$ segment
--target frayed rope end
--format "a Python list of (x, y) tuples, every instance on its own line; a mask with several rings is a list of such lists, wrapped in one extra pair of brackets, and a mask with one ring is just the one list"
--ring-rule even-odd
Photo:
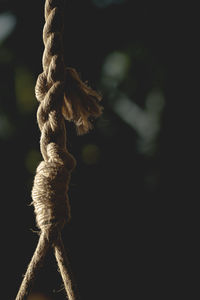
[(69, 121), (73, 121), (75, 124), (77, 129), (77, 133), (80, 135), (87, 133), (93, 127), (91, 121), (95, 118), (99, 117), (102, 114), (103, 108), (99, 103), (102, 99), (101, 95), (96, 92), (80, 79), (80, 77), (76, 70), (72, 68), (66, 68), (66, 73), (65, 90), (64, 101), (62, 109), (62, 113), (65, 119)]

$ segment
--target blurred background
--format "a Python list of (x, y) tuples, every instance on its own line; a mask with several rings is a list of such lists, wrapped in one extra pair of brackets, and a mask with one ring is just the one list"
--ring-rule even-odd
[[(195, 164), (192, 160), (194, 154), (193, 141), (197, 139), (196, 133), (192, 130), (195, 109), (192, 103), (195, 97), (192, 96), (193, 89), (189, 84), (192, 73), (189, 69), (194, 66), (196, 57), (193, 41), (196, 27), (195, 8), (191, 5), (170, 4), (166, 1), (102, 0), (66, 0), (64, 41), (66, 65), (77, 69), (84, 81), (88, 80), (88, 84), (102, 93), (104, 110), (103, 115), (94, 122), (94, 129), (86, 136), (77, 136), (74, 124), (66, 123), (69, 149), (77, 161), (77, 167), (73, 174), (69, 191), (72, 208), (72, 222), (63, 229), (63, 239), (66, 246), (81, 300), (156, 299), (179, 299), (180, 293), (186, 294), (187, 287), (180, 278), (184, 277), (185, 263), (183, 251), (186, 245), (182, 242), (182, 237), (188, 234), (187, 223), (191, 213), (187, 206), (192, 197), (192, 169)], [(36, 167), (41, 159), (39, 144), (40, 134), (36, 120), (37, 102), (34, 95), (34, 88), (37, 77), (42, 70), (41, 62), (43, 50), (42, 31), (44, 23), (43, 10), (44, 1), (21, 1), (0, 0), (0, 151), (2, 210), (2, 256), (7, 262), (6, 267), (1, 270), (6, 285), (1, 290), (5, 299), (14, 299), (24, 273), (38, 241), (33, 210), (31, 204), (31, 189)], [(29, 300), (58, 300), (65, 299), (62, 283), (53, 254), (49, 253), (35, 283)]]

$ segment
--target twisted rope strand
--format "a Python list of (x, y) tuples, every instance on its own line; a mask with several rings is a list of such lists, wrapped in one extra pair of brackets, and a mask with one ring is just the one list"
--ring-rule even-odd
[(74, 299), (74, 295), (75, 287), (71, 285), (75, 282), (72, 281), (72, 276), (70, 267), (66, 252), (64, 247), (62, 239), (60, 233), (57, 240), (57, 241), (54, 246), (55, 255), (58, 265), (64, 285), (65, 289), (67, 293), (68, 297), (69, 300), (73, 300)]
[(24, 300), (28, 293), (36, 276), (37, 271), (42, 264), (45, 256), (51, 245), (54, 249), (55, 255), (65, 288), (67, 296), (69, 300), (75, 300), (74, 287), (72, 284), (71, 273), (69, 270), (69, 265), (60, 233), (65, 223), (67, 218), (70, 219), (70, 207), (67, 193), (72, 170), (75, 168), (76, 162), (74, 158), (68, 151), (66, 147), (66, 131), (64, 118), (75, 123), (79, 134), (85, 133), (92, 127), (91, 122), (91, 118), (96, 118), (101, 114), (102, 110), (98, 103), (101, 99), (99, 95), (84, 83), (81, 80), (78, 74), (74, 69), (65, 67), (63, 55), (63, 44), (62, 40), (63, 28), (63, 20), (64, 0), (45, 0), (45, 23), (43, 31), (44, 51), (42, 61), (43, 71), (38, 77), (36, 84), (35, 91), (36, 97), (40, 104), (37, 113), (37, 121), (41, 132), (40, 145), (41, 152), (44, 159), (37, 168), (32, 191), (32, 196), (37, 225), (41, 232), (38, 244), (34, 254), (30, 262), (16, 298), (16, 300)]
[(25, 299), (25, 298), (28, 294), (31, 288), (32, 284), (33, 283), (37, 272), (41, 266), (43, 262), (50, 245), (44, 233), (43, 232), (40, 236), (40, 238), (37, 246), (33, 256), (29, 264), (25, 275), (21, 284), (20, 288), (16, 297), (16, 300), (20, 300)]

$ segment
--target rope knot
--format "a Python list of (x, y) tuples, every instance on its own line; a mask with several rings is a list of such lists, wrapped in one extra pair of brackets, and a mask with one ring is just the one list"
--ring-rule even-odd
[[(99, 117), (102, 113), (103, 108), (99, 103), (101, 100), (101, 95), (99, 94), (85, 83), (81, 79), (79, 75), (75, 69), (67, 67), (69, 68), (65, 68), (64, 89), (64, 98), (61, 104), (62, 108), (62, 114), (66, 120), (74, 122), (76, 126), (78, 134), (83, 134), (88, 132), (92, 127), (91, 120)], [(37, 81), (35, 91), (36, 97), (39, 102), (42, 102), (45, 98), (45, 103), (43, 103), (42, 109), (44, 110), (44, 114), (48, 115), (47, 109), (51, 109), (50, 97), (45, 97), (48, 93), (52, 94), (54, 88), (52, 82), (54, 82), (54, 86), (59, 73), (54, 72), (56, 65), (58, 70), (59, 63), (52, 63), (48, 78), (44, 72), (39, 75)], [(56, 57), (52, 57), (52, 61), (56, 61)], [(61, 90), (63, 87), (61, 85)]]
[(70, 179), (70, 173), (65, 166), (66, 165), (56, 161), (42, 161), (37, 168), (32, 191), (32, 195), (33, 203), (35, 210), (37, 226), (43, 231), (50, 230), (52, 227), (57, 226), (61, 229), (64, 226), (66, 218), (69, 213), (68, 201), (67, 197), (68, 183)]

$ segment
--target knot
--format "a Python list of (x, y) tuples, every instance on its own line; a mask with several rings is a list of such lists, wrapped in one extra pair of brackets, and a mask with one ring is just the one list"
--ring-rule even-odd
[[(37, 225), (42, 231), (49, 230), (53, 227), (59, 227), (59, 229), (62, 229), (65, 223), (67, 216), (70, 212), (69, 202), (67, 196), (68, 185), (70, 178), (71, 170), (67, 170), (65, 163), (61, 163), (60, 158), (54, 160), (50, 158), (50, 161), (42, 161), (37, 168), (33, 186), (32, 193), (33, 204), (35, 209), (36, 219)], [(53, 147), (50, 144), (51, 152)]]
[[(77, 129), (77, 133), (81, 135), (87, 133), (92, 127), (92, 119), (99, 117), (102, 113), (103, 108), (99, 103), (101, 100), (101, 96), (95, 91), (85, 83), (82, 81), (79, 75), (75, 69), (71, 68), (65, 68), (65, 74), (64, 81), (59, 81), (59, 77), (62, 72), (60, 72), (62, 65), (55, 55), (52, 59), (47, 76), (44, 71), (38, 77), (35, 89), (35, 94), (38, 101), (42, 102), (39, 111), (40, 119), (44, 119), (48, 117), (49, 113), (56, 105), (60, 105), (62, 108), (62, 114), (65, 119), (69, 121), (73, 121), (75, 124)], [(55, 96), (57, 97), (64, 90), (64, 94), (60, 102), (55, 102)], [(39, 119), (39, 126), (41, 121)]]

